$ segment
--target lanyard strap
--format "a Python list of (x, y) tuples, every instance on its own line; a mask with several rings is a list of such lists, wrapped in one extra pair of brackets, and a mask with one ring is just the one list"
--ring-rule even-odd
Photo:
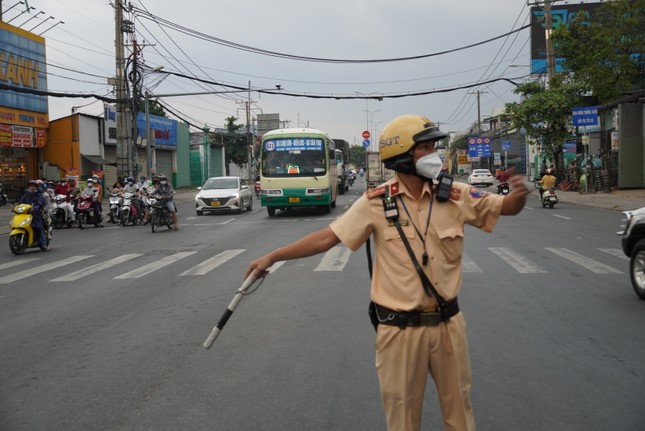
[(414, 222), (401, 195), (398, 195), (399, 199), (409, 219), (418, 235), (421, 242), (422, 242), (424, 251), (422, 257), (422, 263), (425, 267), (428, 263), (428, 257), (426, 245), (426, 237), (428, 230), (429, 225), (432, 211), (433, 199), (434, 201), (432, 194), (427, 218), (426, 223), (425, 231), (423, 235), (421, 233)]

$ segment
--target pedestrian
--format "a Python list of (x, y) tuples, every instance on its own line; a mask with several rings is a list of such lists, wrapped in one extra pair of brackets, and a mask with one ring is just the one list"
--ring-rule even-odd
[(379, 151), (386, 168), (396, 171), (394, 178), (366, 193), (329, 226), (252, 261), (246, 270), (245, 277), (253, 272), (260, 277), (266, 276), (271, 265), (279, 261), (301, 258), (324, 252), (341, 242), (353, 251), (358, 250), (370, 237), (374, 240), (376, 256), (371, 285), (371, 315), (377, 329), (375, 361), (388, 430), (420, 430), (423, 400), (428, 373), (434, 378), (446, 430), (475, 430), (475, 423), (470, 398), (471, 374), (464, 316), (459, 310), (457, 296), (461, 287), (461, 261), (463, 252), (464, 226), (469, 224), (487, 232), (492, 231), (500, 215), (516, 215), (525, 206), (527, 190), (522, 179), (513, 169), (509, 169), (512, 191), (506, 196), (492, 194), (459, 182), (450, 183), (453, 177), (442, 175), (437, 182), (443, 164), (435, 149), (436, 142), (447, 137), (430, 119), (417, 115), (406, 115), (394, 119), (384, 128), (379, 141)]

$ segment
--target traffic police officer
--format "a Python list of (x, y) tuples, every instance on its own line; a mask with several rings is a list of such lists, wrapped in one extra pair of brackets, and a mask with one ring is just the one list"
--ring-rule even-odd
[[(376, 340), (376, 365), (388, 430), (420, 430), (423, 399), (428, 373), (432, 376), (438, 392), (445, 430), (475, 430), (475, 423), (470, 398), (471, 375), (464, 315), (458, 310), (457, 296), (461, 287), (461, 264), (465, 225), (469, 224), (487, 232), (492, 231), (499, 216), (518, 214), (525, 205), (527, 189), (521, 177), (514, 172), (510, 173), (511, 194), (503, 196), (489, 193), (462, 183), (451, 184), (442, 194), (436, 180), (441, 173), (442, 163), (435, 151), (435, 142), (447, 137), (430, 119), (417, 115), (404, 115), (393, 120), (384, 128), (379, 143), (381, 159), (387, 168), (396, 171), (395, 177), (377, 188), (366, 193), (340, 217), (324, 228), (251, 262), (245, 276), (255, 270), (260, 277), (267, 276), (268, 268), (275, 262), (305, 257), (324, 252), (341, 242), (355, 251), (372, 236), (375, 243), (376, 255), (370, 294), (378, 321)], [(398, 222), (421, 269), (433, 285), (437, 293), (451, 304), (450, 313), (440, 314), (436, 297), (427, 293), (397, 228), (386, 216), (383, 197), (398, 202)]]

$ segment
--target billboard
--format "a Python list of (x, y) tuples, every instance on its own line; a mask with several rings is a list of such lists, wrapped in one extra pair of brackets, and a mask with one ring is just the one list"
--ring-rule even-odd
[[(25, 90), (37, 90), (47, 92), (46, 50), (45, 39), (41, 37), (0, 21), (0, 84)], [(48, 114), (48, 104), (46, 95), (39, 95), (22, 92), (6, 91), (2, 90), (0, 94), (0, 106), (17, 110)]]
[[(544, 10), (539, 7), (531, 7), (531, 74), (547, 74), (546, 38), (545, 31)], [(591, 16), (596, 8), (603, 3), (582, 3), (580, 4), (555, 4), (551, 5), (552, 25), (554, 30), (563, 25), (568, 26), (576, 14), (585, 13)], [(556, 73), (564, 72), (563, 58), (555, 58), (555, 67)]]

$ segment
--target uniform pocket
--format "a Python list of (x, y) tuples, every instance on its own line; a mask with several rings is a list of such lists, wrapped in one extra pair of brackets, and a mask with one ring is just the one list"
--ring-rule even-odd
[(463, 227), (457, 226), (451, 226), (449, 227), (436, 227), (436, 231), (442, 253), (445, 258), (447, 263), (454, 263), (459, 260), (463, 252), (463, 246), (464, 232)]

